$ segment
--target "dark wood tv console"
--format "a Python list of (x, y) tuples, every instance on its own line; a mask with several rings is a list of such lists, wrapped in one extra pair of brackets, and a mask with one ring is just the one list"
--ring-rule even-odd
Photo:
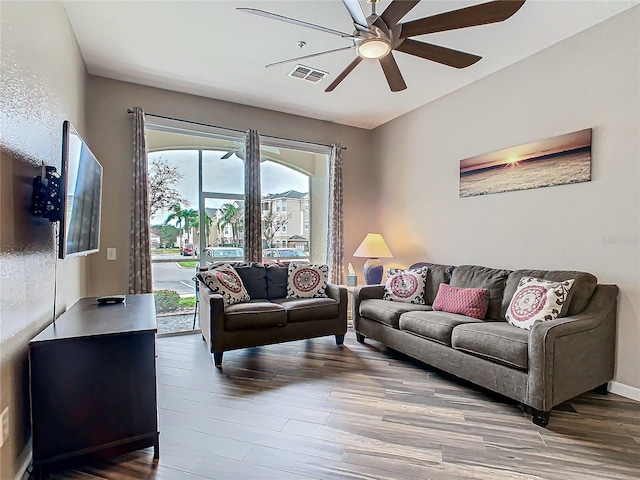
[(38, 335), (29, 344), (33, 464), (33, 474), (37, 479), (43, 473), (95, 459), (100, 459), (130, 451), (154, 446), (154, 459), (159, 459), (159, 434), (158, 430), (155, 337), (157, 329), (154, 294), (127, 295), (125, 304), (98, 305), (94, 297), (83, 298)]

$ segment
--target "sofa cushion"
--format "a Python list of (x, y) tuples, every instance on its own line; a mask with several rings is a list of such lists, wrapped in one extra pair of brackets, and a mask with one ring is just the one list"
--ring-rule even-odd
[(242, 263), (232, 264), (232, 265), (242, 280), (245, 287), (251, 299), (264, 299), (268, 298), (267, 289), (266, 270), (263, 264), (254, 262), (250, 263)]
[(539, 270), (523, 269), (514, 271), (510, 274), (507, 280), (504, 292), (501, 309), (501, 318), (504, 319), (508, 307), (522, 277), (533, 277), (553, 281), (560, 282), (571, 279), (575, 281), (570, 291), (570, 295), (568, 305), (560, 313), (560, 317), (575, 315), (583, 311), (586, 307), (597, 286), (597, 278), (593, 275), (589, 273), (577, 271), (571, 271), (551, 270), (553, 271)]
[(428, 273), (428, 269), (424, 267), (415, 270), (393, 269), (389, 269), (384, 292), (383, 299), (393, 301), (423, 305), (425, 304), (424, 293), (425, 286)]
[(315, 265), (291, 262), (288, 267), (287, 298), (327, 298), (326, 289), (328, 278), (328, 265)]
[(257, 299), (225, 307), (225, 330), (229, 331), (263, 327), (283, 326), (287, 324), (287, 314), (286, 309), (282, 306), (263, 299)]
[(228, 264), (224, 264), (219, 266), (203, 271), (198, 274), (198, 278), (214, 293), (222, 296), (224, 305), (227, 306), (246, 301), (250, 299), (242, 280), (234, 268)]
[(379, 299), (367, 299), (361, 301), (359, 311), (360, 315), (370, 319), (390, 326), (394, 328), (398, 329), (400, 316), (404, 313), (412, 311), (432, 311), (431, 306), (425, 305), (419, 305), (407, 303), (395, 302)]
[(505, 322), (481, 322), (477, 323), (469, 323), (456, 326), (453, 330), (451, 338), (451, 344), (454, 348), (499, 364), (526, 371), (528, 367), (528, 348), (529, 332), (515, 327)]
[(455, 287), (442, 283), (433, 304), (433, 309), (437, 311), (442, 311), (466, 316), (478, 319), (484, 319), (486, 314), (488, 303), (488, 291), (485, 289)]
[(504, 290), (507, 278), (512, 271), (478, 266), (463, 265), (455, 268), (450, 281), (451, 286), (466, 288), (482, 288), (488, 290), (488, 307), (485, 319), (496, 320), (500, 319), (501, 307)]
[(278, 298), (286, 298), (287, 294), (288, 264), (269, 264), (265, 266), (267, 285), (267, 299), (272, 300)]
[(451, 337), (454, 327), (462, 324), (482, 322), (480, 320), (452, 313), (432, 311), (417, 311), (413, 312), (407, 312), (401, 315), (399, 321), (399, 328), (426, 338), (451, 346)]
[(432, 305), (434, 301), (441, 283), (449, 284), (452, 273), (455, 267), (451, 265), (444, 265), (425, 262), (420, 262), (411, 266), (410, 269), (414, 269), (422, 267), (427, 267), (428, 269), (427, 281), (425, 287), (424, 299), (427, 305)]
[(309, 321), (313, 321), (338, 318), (339, 314), (339, 304), (334, 298), (306, 298), (302, 299), (274, 299), (273, 303), (283, 306), (287, 312), (287, 323), (295, 323)]
[(560, 315), (561, 311), (566, 310), (571, 290), (574, 283), (573, 279), (557, 282), (530, 277), (522, 277), (505, 315), (508, 322), (512, 325), (529, 331), (534, 324), (555, 319)]

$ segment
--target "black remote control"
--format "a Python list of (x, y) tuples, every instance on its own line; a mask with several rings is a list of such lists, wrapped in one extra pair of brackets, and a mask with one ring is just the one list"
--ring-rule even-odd
[(110, 295), (106, 296), (102, 296), (95, 298), (99, 305), (124, 303), (126, 299), (126, 295)]

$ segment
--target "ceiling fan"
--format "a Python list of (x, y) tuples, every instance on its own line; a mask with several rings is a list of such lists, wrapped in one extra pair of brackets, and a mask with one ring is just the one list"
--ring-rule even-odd
[(355, 48), (358, 55), (336, 78), (324, 91), (331, 92), (350, 74), (363, 59), (378, 59), (392, 92), (404, 91), (407, 87), (392, 52), (394, 50), (460, 69), (474, 64), (483, 57), (476, 55), (412, 39), (411, 37), (493, 23), (501, 22), (509, 18), (521, 8), (526, 0), (496, 0), (435, 15), (403, 23), (398, 22), (418, 4), (420, 0), (393, 0), (381, 15), (376, 14), (375, 7), (379, 0), (366, 0), (373, 5), (371, 16), (366, 17), (358, 0), (342, 0), (353, 21), (355, 31), (351, 34), (269, 12), (250, 8), (238, 8), (239, 11), (269, 18), (317, 30), (352, 40), (352, 45), (273, 63), (265, 67), (271, 67), (291, 62)]

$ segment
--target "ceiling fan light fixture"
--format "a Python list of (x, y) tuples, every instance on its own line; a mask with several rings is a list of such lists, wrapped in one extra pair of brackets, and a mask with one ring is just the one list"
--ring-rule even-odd
[(360, 57), (367, 59), (378, 59), (387, 55), (391, 50), (391, 44), (387, 40), (380, 38), (370, 38), (362, 40), (357, 47), (357, 52)]

